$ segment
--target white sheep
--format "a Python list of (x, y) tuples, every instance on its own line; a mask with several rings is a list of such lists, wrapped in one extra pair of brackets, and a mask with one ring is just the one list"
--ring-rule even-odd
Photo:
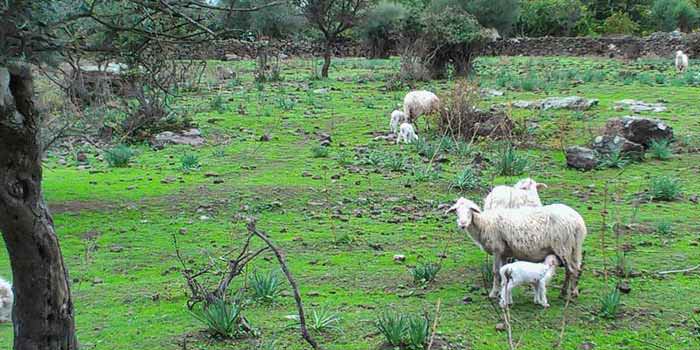
[(689, 63), (688, 56), (684, 54), (681, 50), (677, 50), (679, 51), (676, 51), (675, 62), (675, 66), (678, 72), (682, 72), (686, 71), (689, 65)]
[(554, 255), (548, 255), (542, 263), (536, 263), (524, 261), (518, 261), (505, 265), (500, 268), (501, 287), (500, 306), (503, 308), (513, 304), (512, 295), (512, 289), (524, 284), (529, 284), (533, 286), (534, 290), (534, 302), (545, 307), (549, 307), (546, 295), (546, 286), (550, 279), (554, 276), (556, 268), (558, 265), (558, 258)]
[(405, 143), (411, 143), (419, 139), (412, 124), (408, 123), (402, 123), (399, 129), (399, 133), (396, 139), (396, 144), (398, 144), (402, 141)]
[(584, 220), (574, 209), (562, 204), (554, 204), (541, 207), (525, 207), (514, 209), (495, 209), (482, 212), (474, 202), (464, 198), (460, 198), (447, 212), (457, 211), (457, 224), (459, 228), (467, 231), (474, 242), (483, 250), (494, 257), (493, 268), (493, 287), (489, 297), (497, 297), (500, 285), (500, 269), (505, 261), (509, 258), (528, 261), (543, 261), (547, 255), (553, 254), (557, 256), (566, 268), (566, 273), (562, 295), (570, 295), (575, 297), (579, 294), (577, 286), (582, 264), (582, 247), (587, 231)]
[(408, 122), (413, 124), (419, 115), (427, 115), (439, 112), (440, 104), (439, 98), (433, 92), (422, 90), (415, 91), (412, 91), (407, 94), (404, 99), (404, 112)]
[(513, 187), (503, 185), (497, 186), (492, 189), (485, 199), (484, 206), (484, 210), (488, 210), (500, 208), (516, 208), (529, 206), (532, 207), (541, 207), (542, 203), (539, 197), (538, 189), (547, 187), (545, 184), (537, 182), (530, 178), (519, 180)]
[(0, 323), (11, 322), (11, 317), (14, 297), (11, 284), (4, 279), (0, 278)]
[(390, 128), (392, 133), (397, 134), (399, 127), (400, 124), (407, 121), (405, 115), (402, 111), (396, 110), (394, 110), (391, 114), (390, 124)]

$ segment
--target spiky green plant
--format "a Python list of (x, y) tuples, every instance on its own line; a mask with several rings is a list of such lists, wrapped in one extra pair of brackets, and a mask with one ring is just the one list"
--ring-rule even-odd
[[(338, 314), (331, 311), (327, 308), (324, 307), (319, 309), (312, 309), (310, 313), (307, 314), (306, 319), (306, 325), (309, 329), (318, 333), (324, 333), (332, 331), (341, 332), (340, 323), (341, 320)], [(295, 325), (298, 325), (299, 319), (299, 315), (293, 315), (292, 318), (296, 321)]]
[(110, 167), (127, 167), (131, 158), (136, 154), (131, 148), (127, 146), (122, 144), (110, 149), (105, 152), (104, 157)]
[(649, 191), (650, 196), (652, 200), (663, 201), (672, 201), (678, 198), (682, 192), (681, 187), (681, 181), (677, 178), (665, 175), (662, 175), (651, 178), (650, 182)]
[(406, 317), (402, 313), (386, 311), (376, 319), (375, 325), (380, 333), (382, 334), (389, 345), (396, 347), (402, 346), (404, 339), (404, 335), (406, 332), (408, 326)]
[(417, 316), (408, 317), (405, 342), (408, 349), (417, 350), (424, 350), (428, 341), (430, 333), (430, 319), (424, 315), (415, 315)]
[(617, 287), (613, 287), (600, 299), (601, 307), (599, 313), (600, 316), (607, 319), (612, 319), (616, 318), (619, 311), (621, 300), (620, 292)]
[(451, 186), (460, 190), (472, 190), (481, 187), (481, 180), (476, 172), (472, 167), (465, 167), (461, 172), (457, 174)]
[(213, 335), (228, 338), (234, 338), (244, 334), (246, 327), (243, 325), (241, 313), (243, 308), (237, 301), (225, 300), (217, 298), (208, 303), (202, 304), (191, 311), (192, 316), (206, 326), (208, 331)]
[(523, 174), (530, 164), (527, 156), (519, 154), (512, 145), (501, 149), (494, 164), (497, 174), (504, 176), (517, 176)]
[(277, 271), (271, 270), (266, 273), (263, 273), (256, 270), (253, 273), (250, 279), (249, 284), (253, 292), (253, 298), (258, 301), (262, 302), (271, 303), (279, 296), (282, 290), (282, 282)]
[(414, 268), (410, 270), (415, 284), (422, 286), (426, 285), (435, 280), (439, 271), (441, 270), (441, 264), (434, 262), (418, 262)]
[(192, 153), (187, 153), (182, 156), (181, 161), (181, 169), (186, 172), (199, 169), (201, 166), (199, 161), (199, 157), (196, 154)]
[(673, 153), (669, 140), (665, 139), (654, 139), (651, 143), (649, 149), (649, 154), (654, 158), (660, 160), (667, 160), (671, 158)]

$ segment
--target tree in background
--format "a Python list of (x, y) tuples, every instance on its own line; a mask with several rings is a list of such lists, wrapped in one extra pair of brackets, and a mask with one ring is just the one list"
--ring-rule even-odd
[(517, 20), (520, 8), (520, 4), (518, 0), (462, 0), (464, 3), (464, 9), (469, 13), (475, 16), (479, 23), (486, 28), (496, 28), (500, 34), (504, 36), (510, 34)]
[[(216, 27), (222, 30), (227, 30), (231, 32), (231, 36), (249, 39), (254, 39), (261, 36), (279, 39), (289, 37), (303, 30), (305, 23), (304, 16), (300, 13), (298, 9), (288, 2), (284, 2), (276, 6), (263, 8), (258, 11), (250, 12), (243, 12), (236, 16), (230, 16), (226, 13), (221, 13), (216, 21)], [(223, 5), (252, 8), (280, 2), (276, 0), (246, 0), (236, 1), (228, 0), (220, 2)]]
[(621, 12), (617, 12), (606, 18), (603, 24), (603, 29), (604, 33), (609, 34), (625, 34), (629, 35), (634, 34), (639, 31), (639, 25), (632, 20), (627, 13)]
[(295, 0), (297, 5), (302, 11), (308, 22), (312, 25), (323, 35), (324, 44), (324, 62), (321, 73), (322, 77), (327, 78), (332, 56), (332, 51), (341, 34), (356, 25), (362, 14), (369, 4), (369, 0)]
[(658, 30), (669, 32), (678, 29), (684, 32), (689, 32), (698, 25), (699, 16), (697, 8), (687, 0), (655, 0), (652, 7), (651, 16)]
[(390, 50), (395, 47), (404, 26), (403, 25), (408, 15), (407, 9), (399, 3), (395, 3), (387, 1), (382, 1), (374, 7), (368, 10), (366, 15), (359, 27), (360, 35), (365, 44), (370, 50), (370, 58), (386, 58), (390, 55)]
[(574, 36), (578, 34), (577, 28), (581, 20), (586, 17), (586, 7), (582, 4), (580, 0), (533, 0), (522, 2), (517, 27), (520, 34), (528, 36)]

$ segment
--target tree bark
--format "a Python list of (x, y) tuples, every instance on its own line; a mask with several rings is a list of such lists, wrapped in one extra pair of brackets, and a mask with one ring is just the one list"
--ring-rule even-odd
[(12, 269), (15, 299), (13, 311), (14, 350), (77, 350), (77, 341), (75, 336), (74, 313), (66, 270), (50, 213), (43, 198), (41, 186), (42, 176), (40, 130), (40, 118), (33, 103), (33, 80), (29, 66), (10, 65), (6, 67), (0, 66), (0, 227), (9, 255)]
[(333, 40), (327, 39), (324, 51), (324, 63), (322, 69), (322, 77), (324, 78), (328, 78), (328, 73), (331, 62), (333, 44)]

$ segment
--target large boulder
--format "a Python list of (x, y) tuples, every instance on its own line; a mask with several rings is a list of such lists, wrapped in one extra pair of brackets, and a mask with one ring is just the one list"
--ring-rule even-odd
[(631, 116), (626, 116), (621, 118), (613, 118), (608, 120), (605, 127), (605, 135), (613, 136), (618, 135), (623, 137), (630, 141), (641, 144), (647, 149), (653, 140), (667, 139), (669, 140), (673, 138), (673, 132), (672, 128), (659, 119), (654, 119)]
[(602, 155), (607, 155), (618, 152), (625, 157), (632, 160), (639, 161), (643, 161), (645, 148), (640, 144), (630, 141), (623, 137), (618, 135), (605, 135), (603, 136), (599, 136), (594, 139), (591, 146), (592, 149)]
[(584, 171), (595, 169), (598, 165), (599, 161), (598, 154), (593, 150), (585, 147), (573, 146), (565, 149), (567, 164), (570, 167), (577, 169), (586, 170)]
[(165, 145), (170, 144), (181, 145), (200, 146), (204, 144), (206, 140), (202, 137), (200, 129), (192, 128), (191, 129), (178, 132), (165, 131), (157, 134), (151, 142), (154, 148), (158, 149), (162, 149)]
[(566, 97), (552, 97), (542, 100), (541, 105), (541, 109), (545, 110), (552, 109), (563, 109), (582, 110), (586, 110), (598, 104), (599, 100), (597, 99), (587, 99), (582, 97), (576, 96), (570, 96)]
[(631, 99), (624, 99), (615, 103), (615, 109), (618, 110), (629, 109), (631, 112), (636, 113), (646, 112), (648, 111), (657, 113), (660, 112), (664, 112), (667, 110), (666, 106), (662, 103), (649, 103), (642, 101)]

